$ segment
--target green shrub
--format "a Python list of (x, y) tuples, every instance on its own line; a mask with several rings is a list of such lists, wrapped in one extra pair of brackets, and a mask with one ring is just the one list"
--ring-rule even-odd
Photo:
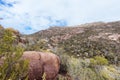
[(92, 65), (107, 65), (108, 64), (108, 60), (104, 57), (99, 56), (95, 56), (95, 57), (90, 59), (91, 66)]
[(0, 61), (3, 61), (3, 64), (0, 65), (0, 80), (9, 80), (9, 79), (13, 80), (17, 80), (25, 78), (24, 79), (24, 80), (27, 79), (28, 65), (28, 61), (25, 61), (21, 59), (21, 57), (23, 53), (24, 49), (23, 51), (23, 48), (19, 47), (15, 42), (16, 41), (15, 37), (13, 37), (12, 31), (8, 29), (7, 28), (4, 32), (4, 34), (2, 38), (0, 40), (1, 44), (0, 42)]

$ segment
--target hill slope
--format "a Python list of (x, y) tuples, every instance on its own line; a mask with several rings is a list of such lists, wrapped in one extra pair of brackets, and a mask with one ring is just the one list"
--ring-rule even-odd
[[(82, 54), (86, 53), (86, 51), (89, 55), (91, 51), (91, 56), (96, 55), (99, 51), (99, 54), (107, 56), (108, 53), (108, 56), (111, 52), (111, 54), (115, 54), (116, 56), (120, 56), (120, 22), (118, 21), (119, 22), (114, 22), (106, 23), (100, 22), (88, 24), (86, 24), (74, 27), (53, 27), (46, 30), (40, 31), (34, 34), (26, 36), (29, 41), (30, 46), (29, 47), (31, 46), (31, 48), (40, 44), (39, 43), (44, 40), (45, 43), (46, 41), (46, 49), (51, 49), (51, 50), (55, 48), (56, 47), (61, 47), (67, 52), (71, 53), (72, 55), (77, 54), (80, 56)], [(94, 50), (98, 50), (97, 52)], [(84, 48), (86, 49), (83, 49)]]
[[(61, 60), (61, 66), (58, 78), (60, 79), (58, 80), (120, 80), (120, 21), (116, 21), (118, 22), (112, 22), (106, 23), (102, 22), (98, 22), (86, 24), (76, 26), (64, 27), (52, 27), (48, 29), (40, 31), (30, 35), (23, 35), (18, 33), (20, 32), (15, 33), (17, 37), (17, 43), (25, 48), (25, 50), (34, 51), (47, 51), (52, 52), (59, 56)], [(0, 27), (0, 37), (2, 37), (4, 30), (4, 29), (1, 25)]]
[(26, 35), (22, 36), (27, 40), (28, 43), (27, 44), (26, 50), (48, 51), (54, 52), (56, 54), (60, 56), (61, 60), (61, 66), (60, 73), (65, 76), (61, 76), (64, 77), (66, 76), (67, 78), (71, 77), (71, 79), (78, 80), (115, 80), (115, 79), (119, 80), (120, 79), (119, 75), (120, 77), (120, 21), (116, 21), (118, 22), (112, 22), (106, 23), (102, 22), (98, 22), (86, 24), (70, 27), (52, 27), (46, 30), (43, 30), (30, 35)]

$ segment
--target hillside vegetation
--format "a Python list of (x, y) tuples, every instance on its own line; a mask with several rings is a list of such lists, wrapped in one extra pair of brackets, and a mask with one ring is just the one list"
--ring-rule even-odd
[(24, 60), (21, 59), (21, 57), (23, 53), (24, 49), (18, 45), (18, 35), (19, 35), (18, 31), (15, 30), (11, 28), (7, 28), (5, 30), (1, 25), (0, 27), (0, 33), (1, 31), (0, 36), (0, 80), (18, 80), (25, 79), (23, 80), (27, 79), (27, 76), (28, 72), (27, 74), (28, 68), (28, 61)]
[(98, 22), (86, 24), (70, 27), (52, 27), (46, 30), (43, 30), (30, 35), (26, 35), (22, 36), (27, 40), (26, 50), (49, 51), (53, 52), (61, 57), (61, 61), (60, 78), (66, 78), (60, 80), (67, 80), (71, 79), (76, 80), (120, 80), (120, 22), (118, 21), (116, 22), (110, 22), (108, 23)]
[[(111, 22), (107, 23), (101, 22), (89, 23), (76, 26), (62, 27), (51, 27), (48, 29), (37, 32), (33, 34), (27, 35), (20, 34), (17, 39), (19, 45), (27, 51), (35, 51), (52, 52), (59, 56), (61, 61), (61, 65), (58, 77), (58, 80), (120, 80), (120, 21), (116, 21), (118, 22)], [(0, 27), (0, 34), (2, 34), (2, 29), (4, 28)]]

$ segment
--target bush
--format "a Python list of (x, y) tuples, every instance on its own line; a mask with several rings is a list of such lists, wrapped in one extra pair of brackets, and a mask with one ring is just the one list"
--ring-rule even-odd
[(104, 57), (99, 56), (95, 56), (95, 57), (90, 59), (91, 66), (92, 65), (107, 65), (108, 64), (108, 60)]
[(10, 31), (15, 34), (19, 34), (19, 31), (16, 30), (12, 28), (6, 28), (6, 30)]
[(8, 29), (7, 28), (4, 32), (4, 34), (2, 38), (0, 40), (1, 44), (0, 42), (0, 61), (4, 62), (0, 65), (0, 80), (10, 80), (8, 79), (15, 80), (19, 80), (25, 78), (23, 79), (27, 79), (28, 65), (28, 61), (21, 60), (21, 57), (23, 53), (23, 49), (16, 44), (15, 43), (15, 37), (13, 37), (12, 31)]

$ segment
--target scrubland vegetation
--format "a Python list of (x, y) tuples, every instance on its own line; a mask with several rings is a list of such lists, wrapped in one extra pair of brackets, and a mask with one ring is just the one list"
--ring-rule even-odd
[(23, 80), (27, 79), (27, 73), (28, 61), (24, 61), (21, 59), (20, 59), (24, 50), (24, 49), (17, 45), (17, 39), (16, 39), (17, 37), (15, 33), (16, 32), (15, 30), (11, 28), (6, 28), (8, 29), (4, 29), (2, 36), (1, 34), (0, 43), (0, 80), (16, 80), (25, 79)]
[[(16, 39), (25, 39), (19, 44), (22, 44), (20, 50), (18, 50), (18, 46), (16, 46), (14, 50), (12, 52), (17, 53), (18, 57), (16, 57), (17, 62), (18, 61), (20, 56), (21, 56), (23, 49), (25, 50), (29, 50), (42, 51), (52, 52), (59, 56), (61, 61), (59, 74), (58, 76), (58, 80), (120, 80), (120, 23), (119, 21), (117, 22), (105, 23), (101, 23), (101, 22), (82, 25), (74, 27), (67, 27), (63, 28), (59, 27), (53, 27), (46, 30), (41, 31), (34, 34), (28, 35), (20, 35), (20, 37)], [(6, 38), (0, 45), (5, 44), (5, 43)], [(10, 50), (7, 54), (13, 55), (14, 54), (10, 53), (11, 51)], [(10, 48), (6, 49), (4, 49), (8, 51), (9, 49)], [(15, 71), (13, 69), (12, 71), (14, 71), (13, 73), (13, 75)], [(16, 75), (20, 77), (22, 76), (20, 75)], [(10, 44), (10, 46), (14, 45), (12, 44)], [(1, 35), (3, 33), (1, 32), (0, 32)], [(0, 29), (4, 29), (2, 28), (0, 27)], [(1, 41), (3, 39), (2, 37)], [(11, 50), (12, 47), (10, 47)], [(14, 61), (14, 60), (15, 59), (11, 60)]]
[[(48, 51), (50, 51), (56, 54), (60, 57), (61, 61), (61, 66), (59, 78), (61, 80), (119, 80), (120, 78), (120, 68), (119, 70), (120, 64), (120, 36), (120, 22), (106, 23), (100, 22), (97, 23), (87, 24), (74, 27), (67, 27), (63, 28), (59, 27), (53, 27), (49, 29), (41, 31), (31, 35), (25, 36), (28, 40), (30, 39), (32, 40), (27, 42), (29, 42), (29, 47), (28, 50)], [(32, 44), (30, 44), (30, 43), (34, 43)], [(110, 70), (113, 69), (115, 70)]]

